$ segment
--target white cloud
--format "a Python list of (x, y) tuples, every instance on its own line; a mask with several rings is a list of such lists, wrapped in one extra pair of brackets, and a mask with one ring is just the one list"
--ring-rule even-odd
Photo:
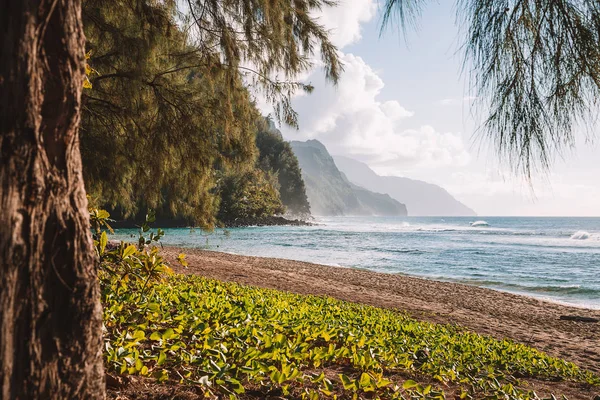
[[(378, 97), (384, 86), (383, 79), (360, 57), (339, 52), (345, 69), (336, 88), (324, 81), (321, 69), (316, 67), (307, 79), (315, 86), (315, 92), (309, 96), (297, 96), (293, 102), (293, 107), (299, 114), (300, 131), (282, 128), (288, 139), (303, 140), (315, 138), (323, 142), (332, 154), (345, 154), (370, 163), (374, 167), (393, 171), (412, 166), (435, 167), (445, 165), (465, 165), (470, 159), (460, 134), (436, 131), (432, 126), (423, 126), (417, 129), (408, 129), (401, 123), (415, 114), (394, 100), (380, 101)], [(332, 41), (340, 48), (361, 40), (361, 24), (370, 21), (376, 14), (378, 3), (374, 0), (341, 0), (336, 7), (327, 7), (315, 14), (321, 24), (332, 32)]]
[[(368, 22), (376, 15), (378, 6), (376, 0), (339, 0), (336, 6), (328, 7), (323, 7), (322, 9), (312, 13), (312, 17), (316, 19), (319, 24), (323, 25), (329, 33), (329, 37), (333, 44), (340, 50), (344, 47), (361, 40), (361, 24)], [(273, 103), (267, 99), (258, 87), (252, 87), (251, 91), (257, 106), (261, 113), (266, 115), (273, 112)], [(293, 79), (300, 82), (308, 82), (316, 76), (323, 73), (321, 69), (322, 63), (318, 54), (312, 57), (313, 70), (305, 71)], [(273, 80), (285, 79), (280, 72), (272, 75)], [(256, 70), (251, 62), (246, 62), (245, 67)], [(297, 91), (295, 96), (300, 97), (306, 94), (301, 91)], [(320, 85), (319, 89), (325, 85), (323, 79), (318, 79)], [(325, 120), (321, 122), (327, 125), (328, 121)], [(251, 79), (246, 79), (247, 83), (251, 83)], [(339, 51), (340, 56), (343, 56), (343, 52)]]
[(407, 110), (403, 107), (396, 101), (387, 101), (382, 103), (380, 107), (386, 116), (393, 121), (396, 121), (408, 117), (415, 115), (413, 112)]
[(319, 12), (313, 15), (318, 18), (319, 23), (325, 26), (331, 33), (330, 37), (333, 43), (340, 49), (361, 39), (361, 24), (369, 21), (375, 16), (377, 9), (377, 3), (373, 0), (340, 0), (336, 7), (325, 7)]
[(370, 66), (365, 63), (363, 59), (352, 54), (344, 54), (343, 58), (345, 69), (337, 87), (325, 84), (319, 70), (311, 76), (316, 89), (313, 95), (294, 99), (294, 108), (298, 111), (300, 118), (300, 131), (284, 130), (289, 139), (303, 140), (316, 138), (324, 143), (332, 154), (348, 155), (369, 163), (373, 168), (393, 171), (415, 166), (432, 167), (455, 165), (465, 165), (470, 159), (461, 135), (450, 132), (438, 132), (432, 126), (426, 125), (416, 129), (407, 129), (403, 125), (404, 120), (415, 115), (394, 100), (380, 101), (378, 98), (385, 83)]

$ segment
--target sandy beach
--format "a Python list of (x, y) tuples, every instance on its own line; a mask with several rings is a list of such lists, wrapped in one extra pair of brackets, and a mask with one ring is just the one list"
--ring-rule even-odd
[[(573, 362), (583, 368), (600, 373), (600, 323), (560, 320), (560, 316), (577, 316), (600, 319), (600, 310), (592, 310), (539, 300), (534, 298), (466, 285), (436, 281), (394, 274), (387, 274), (355, 269), (328, 266), (283, 259), (244, 256), (187, 248), (165, 247), (164, 254), (177, 273), (196, 274), (220, 280), (305, 294), (326, 295), (344, 300), (404, 311), (417, 319), (438, 323), (458, 324), (478, 333), (491, 335), (500, 339), (509, 338)], [(189, 266), (183, 269), (174, 259), (179, 253), (185, 253)]]

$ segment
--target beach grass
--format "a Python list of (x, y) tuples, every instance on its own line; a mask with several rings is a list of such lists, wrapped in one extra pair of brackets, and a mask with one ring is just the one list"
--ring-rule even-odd
[(253, 398), (275, 397), (317, 399), (324, 398), (442, 399), (446, 398), (531, 399), (539, 398), (528, 382), (579, 382), (586, 385), (600, 386), (600, 378), (566, 361), (552, 357), (525, 345), (473, 333), (459, 326), (434, 324), (415, 320), (400, 312), (342, 301), (323, 296), (309, 296), (218, 281), (192, 275), (188, 276), (175, 274), (142, 289), (141, 283), (114, 276), (101, 278), (105, 333), (105, 358), (109, 373), (140, 375), (165, 384), (194, 385), (208, 397)]

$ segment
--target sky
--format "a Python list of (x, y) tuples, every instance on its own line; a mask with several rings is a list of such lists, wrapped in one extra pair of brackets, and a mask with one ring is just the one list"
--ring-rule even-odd
[(460, 49), (461, 40), (452, 1), (433, 2), (425, 8), (417, 29), (408, 31), (406, 36), (396, 28), (387, 29), (380, 37), (381, 13), (375, 0), (340, 0), (337, 7), (324, 9), (316, 18), (330, 30), (344, 64), (344, 71), (337, 86), (327, 83), (318, 64), (306, 78), (316, 88), (311, 95), (297, 95), (292, 105), (299, 114), (299, 130), (281, 126), (284, 137), (289, 140), (317, 139), (325, 144), (331, 154), (348, 156), (364, 162), (381, 175), (403, 176), (440, 185), (480, 215), (549, 216), (600, 216), (600, 148), (598, 140), (592, 143), (580, 138), (575, 149), (555, 161), (548, 173), (535, 175), (531, 184), (513, 173), (498, 160), (487, 141), (476, 134), (479, 119), (475, 116), (471, 106), (474, 99), (469, 90), (467, 78), (461, 72), (462, 61)]

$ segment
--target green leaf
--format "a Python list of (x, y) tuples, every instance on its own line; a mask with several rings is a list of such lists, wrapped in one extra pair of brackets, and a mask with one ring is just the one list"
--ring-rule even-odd
[(122, 258), (126, 258), (134, 254), (137, 250), (136, 246), (134, 245), (130, 245), (128, 246), (127, 246), (123, 252)]
[(349, 390), (357, 390), (356, 381), (343, 374), (339, 374), (339, 377), (341, 381), (344, 388), (344, 389)]
[(100, 240), (100, 254), (103, 254), (107, 245), (108, 240), (107, 236), (106, 231), (104, 231), (101, 233)]
[(281, 378), (282, 374), (277, 370), (273, 370), (271, 374), (270, 373), (270, 378), (274, 383), (278, 383), (279, 385)]
[(176, 335), (173, 329), (169, 328), (162, 334), (162, 338), (165, 340), (171, 339), (172, 338), (176, 336)]
[(149, 303), (147, 307), (151, 312), (159, 312), (160, 310), (160, 304), (156, 303)]
[(413, 380), (408, 380), (404, 382), (402, 386), (405, 389), (411, 389), (415, 388), (419, 386), (419, 384)]
[(324, 372), (321, 372), (318, 376), (313, 378), (311, 381), (314, 383), (318, 383), (325, 379), (325, 375)]
[(359, 382), (360, 387), (362, 388), (366, 388), (372, 386), (372, 382), (371, 378), (368, 374), (363, 372), (360, 377)]
[(376, 385), (378, 388), (382, 388), (390, 385), (393, 383), (392, 381), (384, 378), (382, 378), (378, 380)]
[(138, 330), (134, 332), (133, 337), (135, 339), (140, 340), (145, 339), (145, 332), (142, 330)]
[(163, 369), (164, 370), (159, 371), (155, 374), (159, 382), (163, 382), (169, 379), (169, 374), (167, 370)]
[(188, 267), (188, 263), (185, 259), (186, 255), (182, 253), (180, 253), (177, 258), (178, 263), (184, 267)]
[(235, 393), (240, 394), (245, 393), (245, 390), (242, 384), (237, 380), (232, 378), (228, 380), (228, 382), (232, 387)]

